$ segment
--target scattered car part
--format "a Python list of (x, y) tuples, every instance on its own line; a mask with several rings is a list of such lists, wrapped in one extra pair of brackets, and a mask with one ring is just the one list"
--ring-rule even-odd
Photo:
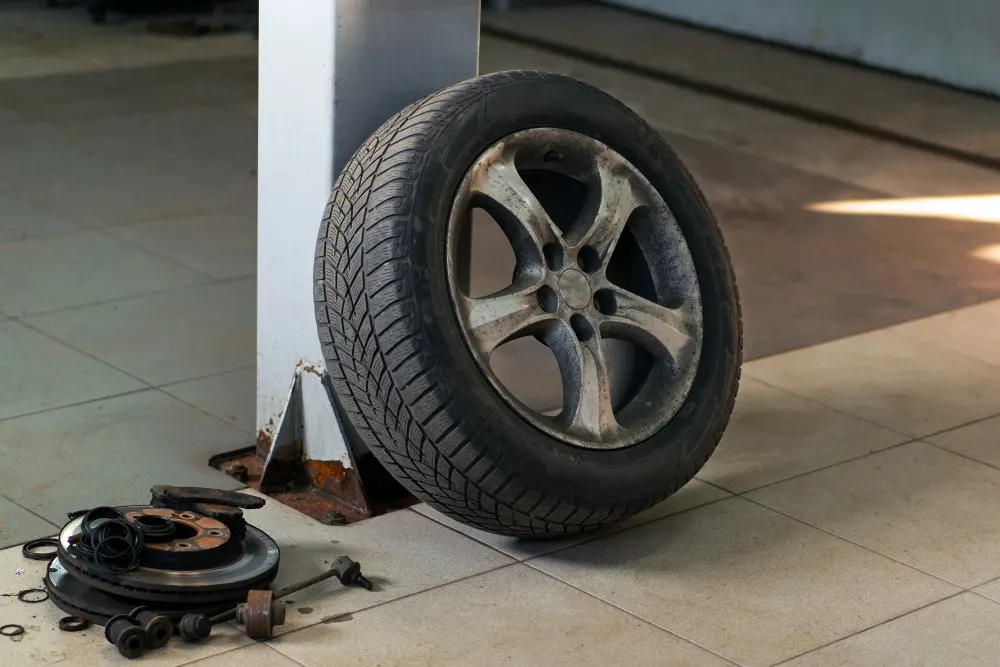
[[(315, 265), (316, 320), (330, 378), (351, 424), (382, 463), (412, 493), (453, 518), (491, 532), (522, 536), (576, 533), (620, 521), (665, 499), (695, 476), (719, 443), (734, 405), (742, 356), (742, 324), (733, 268), (719, 226), (685, 165), (655, 130), (617, 100), (575, 79), (541, 72), (499, 72), (456, 84), (404, 109), (378, 129), (348, 162), (336, 182), (318, 237)], [(532, 335), (553, 351), (563, 386), (563, 410), (553, 416), (527, 406), (497, 378), (488, 359), (502, 343)], [(468, 292), (467, 238), (475, 208), (488, 212), (505, 234), (517, 259), (512, 283), (500, 291), (479, 298)]]
[[(153, 618), (164, 617), (173, 623), (192, 613), (218, 614), (245, 600), (249, 590), (266, 588), (277, 573), (280, 555), (277, 544), (262, 531), (245, 523), (243, 508), (258, 508), (266, 502), (263, 498), (198, 487), (160, 486), (152, 488), (151, 505), (140, 505), (76, 512), (60, 532), (58, 554), (46, 571), (43, 584), (56, 605), (68, 613), (94, 623), (106, 624), (112, 617), (133, 615), (151, 635), (154, 627), (164, 627), (162, 618), (150, 625)], [(122, 573), (80, 555), (77, 546), (84, 534), (83, 523), (87, 522), (89, 535), (97, 534), (108, 522), (125, 521), (144, 536), (137, 568)]]
[(174, 624), (168, 617), (153, 611), (147, 607), (137, 607), (130, 612), (129, 617), (147, 633), (149, 648), (159, 648), (166, 645), (174, 633)]
[(110, 618), (119, 615), (128, 615), (136, 606), (145, 604), (176, 622), (189, 613), (216, 613), (229, 609), (235, 602), (185, 604), (184, 602), (168, 603), (136, 599), (119, 595), (113, 595), (92, 587), (66, 571), (58, 559), (51, 563), (44, 579), (44, 583), (54, 604), (61, 610), (99, 625), (105, 625)]
[(109, 572), (80, 556), (71, 547), (71, 538), (79, 532), (79, 518), (68, 522), (60, 534), (60, 550), (58, 559), (67, 571), (90, 586), (111, 594), (132, 598), (137, 601), (129, 609), (145, 602), (183, 603), (188, 605), (228, 601), (234, 603), (245, 598), (247, 591), (266, 587), (276, 574), (279, 562), (278, 545), (262, 531), (252, 526), (243, 526), (244, 537), (239, 538), (222, 522), (194, 512), (144, 506), (128, 506), (120, 508), (128, 520), (134, 521), (144, 516), (166, 516), (178, 527), (173, 539), (146, 545), (140, 556), (140, 567), (125, 573)]
[(149, 647), (149, 638), (145, 630), (141, 627), (130, 617), (126, 615), (119, 615), (110, 619), (105, 627), (105, 636), (108, 642), (115, 645), (121, 655), (129, 659), (137, 658), (143, 655)]
[(8, 637), (13, 637), (25, 634), (25, 629), (22, 625), (16, 624), (6, 624), (4, 625), (0, 625), (0, 635)]
[(43, 538), (30, 541), (22, 545), (22, 555), (26, 558), (34, 560), (46, 561), (51, 560), (58, 554), (59, 541), (53, 538)]
[(270, 590), (251, 591), (248, 595), (247, 602), (237, 605), (235, 612), (235, 620), (244, 627), (245, 634), (249, 637), (255, 639), (268, 638), (272, 636), (274, 626), (283, 625), (285, 621), (285, 604), (279, 600), (276, 600), (274, 592)]
[[(331, 565), (329, 569), (308, 579), (290, 585), (270, 594), (270, 591), (251, 591), (246, 602), (210, 618), (203, 614), (192, 614), (184, 617), (179, 624), (179, 631), (184, 641), (197, 642), (209, 636), (213, 625), (235, 619), (242, 623), (241, 618), (250, 620), (253, 627), (246, 626), (247, 635), (251, 637), (269, 637), (273, 626), (284, 624), (284, 609), (275, 610), (275, 605), (281, 605), (280, 600), (288, 595), (336, 576), (343, 586), (358, 585), (370, 591), (373, 587), (372, 582), (362, 575), (360, 564), (346, 556), (339, 556)], [(267, 632), (267, 634), (250, 634), (252, 633)], [(271, 595), (259, 595), (266, 592)]]
[(17, 594), (17, 599), (21, 602), (31, 604), (39, 603), (47, 601), (49, 598), (49, 593), (44, 589), (33, 588), (21, 590)]
[(91, 626), (91, 622), (82, 618), (74, 616), (67, 616), (59, 620), (58, 626), (61, 631), (70, 632), (76, 632), (81, 631)]

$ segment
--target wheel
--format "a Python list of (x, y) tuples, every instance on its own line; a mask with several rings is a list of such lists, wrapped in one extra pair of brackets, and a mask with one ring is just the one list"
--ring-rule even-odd
[[(737, 390), (742, 350), (740, 311), (734, 275), (721, 232), (693, 178), (658, 134), (625, 106), (600, 91), (570, 78), (540, 72), (503, 72), (460, 83), (412, 104), (384, 124), (354, 155), (337, 180), (320, 229), (315, 262), (315, 301), (319, 333), (335, 392), (354, 429), (389, 471), (418, 497), (453, 518), (488, 531), (521, 536), (575, 533), (623, 519), (658, 503), (691, 479), (714, 450), (728, 421)], [(494, 372), (489, 357), (501, 344), (532, 337), (552, 351), (563, 395), (561, 409), (539, 411), (520, 399)], [(474, 211), (485, 211), (503, 232), (515, 257), (511, 284), (490, 294), (472, 297), (466, 277), (467, 234)]]

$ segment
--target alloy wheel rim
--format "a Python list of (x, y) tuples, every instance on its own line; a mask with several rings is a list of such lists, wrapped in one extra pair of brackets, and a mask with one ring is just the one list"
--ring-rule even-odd
[[(484, 151), (467, 171), (457, 191), (448, 221), (446, 269), (452, 304), (465, 341), (478, 366), (503, 400), (531, 425), (564, 442), (589, 449), (619, 449), (640, 442), (665, 426), (682, 408), (695, 379), (703, 343), (702, 303), (694, 262), (681, 229), (663, 198), (642, 174), (618, 152), (586, 135), (558, 128), (535, 128), (511, 134)], [(553, 351), (562, 381), (564, 406), (558, 414), (541, 414), (521, 402), (497, 377), (490, 366), (490, 355), (503, 344), (532, 334)], [(516, 266), (510, 286), (476, 299), (465, 293), (460, 276), (467, 275), (460, 240), (475, 208), (482, 208), (496, 220), (514, 251)], [(539, 171), (557, 172), (587, 187), (576, 215), (558, 225), (522, 175)], [(606, 350), (608, 340), (624, 341), (641, 351), (649, 361), (636, 366), (638, 375), (623, 381), (630, 389), (615, 398)], [(633, 291), (609, 274), (609, 269), (621, 267), (615, 250), (626, 232), (639, 250), (626, 263), (625, 273), (649, 277), (634, 282), (643, 289)]]

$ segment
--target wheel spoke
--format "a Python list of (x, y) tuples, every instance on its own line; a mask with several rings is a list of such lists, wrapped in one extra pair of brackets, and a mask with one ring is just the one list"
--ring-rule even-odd
[(561, 234), (537, 198), (524, 181), (511, 162), (500, 160), (485, 167), (471, 185), (474, 193), (487, 200), (485, 207), (502, 228), (510, 241), (519, 260), (527, 242), (534, 246), (533, 252), (541, 253), (542, 247), (547, 243), (556, 242), (562, 244)]
[(501, 344), (530, 333), (543, 323), (554, 319), (554, 315), (544, 312), (539, 305), (536, 293), (538, 285), (527, 287), (514, 285), (486, 297), (474, 298), (461, 297), (463, 314), (469, 337), (473, 345), (486, 357)]
[(599, 441), (611, 436), (620, 428), (615, 417), (611, 401), (611, 386), (599, 335), (594, 335), (590, 340), (578, 343), (576, 356), (575, 377), (563, 378), (569, 385), (567, 395), (571, 400), (565, 412), (567, 418), (569, 431)]
[(640, 206), (640, 202), (629, 178), (616, 170), (604, 165), (598, 165), (596, 172), (599, 185), (594, 188), (595, 196), (593, 203), (586, 207), (586, 220), (590, 221), (581, 238), (572, 245), (579, 246), (587, 245), (594, 248), (600, 258), (602, 267), (606, 268), (608, 262), (631, 214)]
[(679, 368), (683, 368), (693, 361), (697, 354), (699, 338), (682, 311), (665, 307), (622, 289), (614, 288), (616, 308), (614, 315), (606, 318), (601, 330), (607, 335), (635, 343), (655, 356), (673, 361)]

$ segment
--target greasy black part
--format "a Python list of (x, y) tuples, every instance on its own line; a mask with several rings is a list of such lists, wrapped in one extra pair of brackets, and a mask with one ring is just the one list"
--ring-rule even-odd
[(153, 505), (157, 502), (177, 502), (185, 504), (203, 503), (216, 504), (245, 509), (258, 509), (265, 505), (266, 500), (260, 497), (232, 491), (200, 487), (182, 487), (166, 485), (155, 485), (151, 490)]
[[(223, 584), (207, 584), (198, 581), (197, 586), (176, 584), (149, 585), (145, 582), (136, 582), (134, 573), (119, 575), (96, 568), (60, 543), (59, 555), (56, 561), (75, 577), (92, 587), (113, 595), (131, 598), (139, 601), (186, 605), (195, 605), (244, 600), (249, 590), (268, 587), (277, 574), (280, 563), (280, 551), (272, 538), (257, 528), (248, 525), (246, 538), (255, 540), (259, 549), (263, 551), (273, 548), (278, 555), (272, 565), (257, 576), (234, 580)], [(118, 508), (123, 514), (144, 509), (149, 506), (125, 506)], [(136, 602), (129, 609), (140, 604)]]
[[(676, 154), (651, 127), (618, 101), (579, 81), (549, 73), (520, 71), (491, 74), (456, 84), (404, 109), (372, 134), (339, 176), (320, 228), (315, 261), (315, 296), (318, 331), (332, 381), (351, 423), (387, 469), (414, 494), (454, 519), (494, 533), (525, 536), (576, 533), (625, 519), (665, 499), (693, 477), (715, 449), (728, 422), (738, 386), (742, 353), (742, 324), (733, 268), (721, 232), (700, 190)], [(454, 313), (446, 277), (446, 223), (456, 191), (468, 167), (490, 146), (514, 132), (535, 127), (556, 127), (585, 134), (607, 145), (633, 164), (660, 193), (681, 227), (695, 263), (704, 309), (704, 351), (689, 397), (670, 423), (645, 441), (616, 451), (577, 448), (535, 429), (498, 396), (469, 351)]]
[(213, 624), (207, 615), (198, 613), (199, 614), (187, 614), (181, 619), (178, 625), (178, 630), (180, 635), (185, 642), (194, 643), (202, 640), (210, 636)]
[[(34, 604), (44, 602), (50, 598), (47, 590), (39, 588), (32, 588), (19, 591), (17, 594), (17, 598), (21, 603)], [(36, 594), (41, 594), (42, 597), (35, 599), (29, 599), (29, 596)]]
[(59, 620), (58, 626), (61, 631), (68, 632), (76, 632), (81, 631), (91, 626), (92, 622), (76, 616), (70, 615)]
[[(57, 539), (53, 538), (43, 538), (30, 541), (22, 545), (22, 555), (26, 558), (34, 560), (45, 561), (51, 560), (58, 554), (59, 543)], [(37, 551), (39, 549), (48, 547), (50, 550), (46, 551)]]
[[(98, 625), (105, 625), (111, 617), (127, 614), (145, 601), (111, 595), (89, 586), (66, 572), (59, 564), (45, 575), (44, 584), (52, 601), (56, 607), (67, 613)], [(227, 602), (199, 605), (167, 604), (152, 602), (150, 608), (154, 613), (164, 615), (176, 624), (185, 614), (195, 613), (215, 614), (235, 606), (242, 599), (235, 599)]]
[(0, 626), (0, 635), (10, 637), (18, 636), (25, 633), (25, 628), (18, 624), (7, 624)]

